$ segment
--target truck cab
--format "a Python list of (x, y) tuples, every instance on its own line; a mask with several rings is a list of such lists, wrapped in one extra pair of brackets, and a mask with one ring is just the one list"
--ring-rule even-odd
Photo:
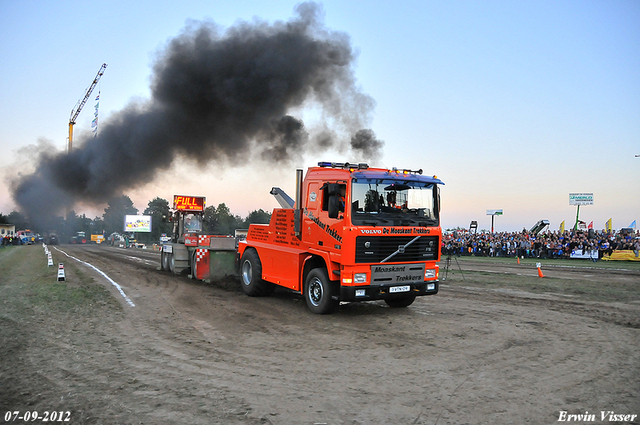
[(440, 254), (441, 229), (439, 219), (439, 185), (443, 184), (436, 176), (422, 176), (422, 170), (373, 169), (364, 164), (322, 163), (309, 169), (303, 182), (300, 171), (295, 207), (274, 210), (270, 225), (251, 225), (246, 240), (239, 243), (240, 269), (243, 290), (251, 296), (268, 294), (276, 284), (303, 294), (311, 311), (321, 314), (331, 312), (340, 301), (363, 301), (384, 299), (390, 307), (405, 307), (411, 304), (417, 296), (437, 294), (438, 290), (438, 268), (436, 264)]

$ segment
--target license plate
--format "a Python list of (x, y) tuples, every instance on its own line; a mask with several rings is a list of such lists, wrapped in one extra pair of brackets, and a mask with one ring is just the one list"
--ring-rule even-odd
[(388, 292), (393, 293), (406, 292), (410, 291), (410, 286), (398, 286), (394, 287), (390, 287)]

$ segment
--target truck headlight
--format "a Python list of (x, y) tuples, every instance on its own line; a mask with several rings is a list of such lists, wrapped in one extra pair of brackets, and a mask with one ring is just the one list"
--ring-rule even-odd
[(354, 283), (366, 283), (366, 273), (355, 273), (354, 276)]
[(430, 291), (435, 290), (435, 284), (433, 283), (429, 284), (427, 284), (427, 290)]
[(434, 269), (426, 269), (425, 272), (425, 279), (431, 279), (436, 278), (436, 270)]

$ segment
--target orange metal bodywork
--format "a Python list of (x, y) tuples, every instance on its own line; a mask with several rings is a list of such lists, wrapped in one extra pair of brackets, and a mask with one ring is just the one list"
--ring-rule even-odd
[[(439, 248), (441, 239), (441, 227), (392, 227), (352, 225), (349, 208), (337, 218), (329, 218), (328, 211), (323, 210), (321, 190), (324, 183), (339, 183), (347, 185), (345, 203), (350, 206), (351, 174), (353, 170), (321, 167), (311, 167), (303, 181), (300, 237), (296, 236), (294, 228), (296, 209), (274, 209), (270, 223), (266, 225), (254, 224), (250, 225), (246, 240), (239, 243), (238, 252), (240, 259), (246, 249), (250, 247), (257, 251), (262, 265), (262, 279), (298, 292), (302, 292), (306, 271), (305, 264), (309, 263), (326, 267), (330, 280), (339, 281), (342, 288), (350, 286), (362, 287), (363, 283), (355, 283), (353, 278), (355, 273), (365, 273), (367, 277), (366, 282), (371, 282), (370, 276), (373, 263), (356, 262), (356, 237), (366, 235), (397, 235), (412, 236), (425, 235), (438, 237), (438, 252), (434, 260), (420, 262), (428, 268), (436, 270), (435, 277), (428, 279), (437, 282), (437, 262), (440, 258)], [(393, 265), (395, 262), (388, 262), (383, 265)]]

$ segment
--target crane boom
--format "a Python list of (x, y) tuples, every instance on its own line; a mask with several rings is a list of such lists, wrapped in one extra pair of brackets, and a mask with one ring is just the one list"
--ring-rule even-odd
[(77, 118), (95, 87), (102, 76), (108, 64), (103, 63), (96, 76), (89, 87), (86, 91), (84, 97), (80, 100), (78, 102), (71, 112), (69, 123), (69, 131), (68, 152), (70, 152), (72, 148), (73, 132), (73, 127), (75, 124)]

